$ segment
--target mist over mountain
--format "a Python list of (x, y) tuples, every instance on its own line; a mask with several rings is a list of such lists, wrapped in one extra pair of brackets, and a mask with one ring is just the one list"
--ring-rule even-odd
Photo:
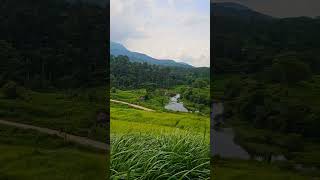
[(136, 52), (129, 51), (126, 47), (119, 43), (114, 42), (110, 42), (110, 54), (116, 56), (122, 55), (124, 56), (128, 56), (130, 60), (130, 61), (137, 62), (141, 62), (141, 63), (145, 62), (150, 64), (166, 66), (177, 67), (191, 68), (194, 67), (186, 63), (181, 62), (177, 62), (173, 60), (167, 59), (156, 59), (145, 54)]

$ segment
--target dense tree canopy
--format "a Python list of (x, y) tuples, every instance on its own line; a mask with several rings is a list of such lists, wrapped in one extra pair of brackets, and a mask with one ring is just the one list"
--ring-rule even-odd
[(207, 85), (209, 81), (209, 68), (197, 68), (189, 69), (191, 68), (173, 67), (168, 67), (164, 66), (152, 65), (146, 63), (130, 62), (127, 56), (111, 56), (110, 61), (110, 72), (111, 86), (114, 87), (124, 89), (131, 89), (144, 88), (148, 89), (153, 88), (168, 88), (173, 87), (179, 85), (192, 85), (194, 82), (198, 86), (205, 84)]
[(213, 60), (214, 64), (212, 78), (218, 77), (234, 77), (229, 79), (224, 88), (223, 98), (226, 98), (225, 107), (226, 111), (225, 116), (229, 119), (237, 121), (242, 121), (258, 129), (270, 130), (276, 132), (288, 134), (293, 133), (301, 135), (305, 137), (320, 138), (320, 134), (318, 133), (320, 118), (319, 110), (316, 106), (320, 90), (318, 86), (319, 82), (320, 66), (320, 54), (319, 56), (320, 38), (319, 34), (320, 28), (320, 19), (303, 17), (293, 18), (262, 18), (258, 15), (254, 15), (250, 18), (245, 19), (241, 17), (224, 15), (218, 15), (213, 12), (213, 17), (214, 55)]
[(49, 0), (45, 1), (37, 0), (5, 0), (1, 1), (0, 14), (0, 63), (1, 67), (0, 78), (0, 86), (7, 82), (6, 81), (11, 80), (15, 81), (20, 85), (36, 89), (52, 87), (57, 88), (67, 88), (89, 86), (106, 85), (107, 57), (107, 38), (106, 9), (95, 5), (84, 3), (69, 3), (63, 0)]

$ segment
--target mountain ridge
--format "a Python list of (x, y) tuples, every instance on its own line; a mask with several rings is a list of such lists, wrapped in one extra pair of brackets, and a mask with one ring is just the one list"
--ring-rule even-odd
[(116, 56), (122, 55), (127, 56), (130, 60), (130, 61), (143, 63), (144, 62), (151, 64), (164, 66), (175, 67), (193, 68), (193, 66), (183, 62), (178, 62), (174, 60), (168, 59), (157, 59), (142, 53), (132, 51), (128, 50), (125, 46), (119, 43), (111, 41), (110, 44), (110, 54)]
[(252, 20), (252, 18), (262, 20), (268, 20), (275, 19), (275, 17), (270, 16), (256, 11), (244, 5), (236, 3), (230, 2), (211, 2), (210, 6), (211, 6), (212, 11), (211, 12), (213, 16), (220, 16), (235, 17), (239, 19), (248, 20)]

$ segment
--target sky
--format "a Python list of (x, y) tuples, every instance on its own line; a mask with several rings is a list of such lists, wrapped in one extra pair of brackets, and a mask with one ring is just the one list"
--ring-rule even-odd
[(184, 62), (192, 65), (196, 67), (210, 67), (210, 0), (110, 0), (110, 19), (111, 33), (110, 37), (112, 41), (120, 43), (132, 51), (143, 53), (158, 59), (172, 59), (180, 62)]
[(250, 8), (262, 13), (276, 17), (284, 18), (285, 17), (297, 17), (304, 16), (315, 17), (320, 16), (320, 0), (211, 0), (211, 2), (234, 2), (242, 4)]

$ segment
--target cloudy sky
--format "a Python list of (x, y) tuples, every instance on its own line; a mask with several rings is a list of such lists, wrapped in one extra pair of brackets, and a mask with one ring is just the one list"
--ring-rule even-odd
[(242, 4), (255, 10), (275, 17), (293, 17), (306, 16), (313, 17), (320, 16), (320, 0), (210, 0), (213, 2), (234, 2)]
[(158, 59), (172, 59), (183, 62), (188, 63), (197, 67), (204, 66), (209, 67), (210, 63), (210, 0), (110, 0), (111, 41), (118, 42), (126, 46), (129, 50), (144, 53)]

